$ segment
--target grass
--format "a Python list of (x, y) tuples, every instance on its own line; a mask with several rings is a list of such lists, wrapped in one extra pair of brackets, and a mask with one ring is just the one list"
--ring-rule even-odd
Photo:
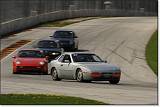
[(93, 100), (90, 100), (82, 98), (77, 97), (63, 96), (51, 95), (35, 94), (1, 94), (0, 97), (0, 104), (3, 105), (29, 105), (33, 104), (40, 105), (38, 104), (45, 105), (104, 105), (105, 103)]
[(148, 64), (157, 76), (158, 74), (158, 31), (155, 31), (153, 34), (146, 47), (146, 59)]

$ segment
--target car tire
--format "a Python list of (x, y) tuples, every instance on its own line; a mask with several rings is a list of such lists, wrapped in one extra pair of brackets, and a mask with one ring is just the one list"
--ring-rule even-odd
[(79, 69), (78, 68), (76, 78), (78, 82), (83, 82), (84, 81), (83, 78), (83, 74), (81, 70)]
[(51, 71), (51, 75), (53, 80), (58, 81), (62, 80), (59, 78), (58, 79), (58, 74), (56, 69), (54, 68), (52, 68)]
[(83, 80), (83, 82), (87, 83), (91, 83), (93, 81), (89, 80)]
[(118, 84), (120, 80), (121, 79), (113, 79), (109, 81), (111, 85), (112, 84)]

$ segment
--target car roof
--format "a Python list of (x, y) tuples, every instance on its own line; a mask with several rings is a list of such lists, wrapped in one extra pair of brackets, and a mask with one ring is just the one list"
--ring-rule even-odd
[(93, 54), (95, 53), (89, 52), (65, 52), (62, 54)]
[(54, 32), (59, 31), (65, 31), (74, 32), (74, 31), (67, 29), (61, 29), (57, 30)]
[(38, 40), (38, 42), (43, 41), (51, 41), (56, 42), (56, 40), (52, 39), (42, 39)]

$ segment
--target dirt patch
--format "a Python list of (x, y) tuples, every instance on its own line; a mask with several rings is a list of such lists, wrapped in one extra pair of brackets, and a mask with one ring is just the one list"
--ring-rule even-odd
[(15, 43), (7, 47), (1, 51), (0, 52), (0, 60), (4, 58), (6, 56), (14, 51), (18, 48), (32, 41), (30, 40), (22, 40), (18, 41)]

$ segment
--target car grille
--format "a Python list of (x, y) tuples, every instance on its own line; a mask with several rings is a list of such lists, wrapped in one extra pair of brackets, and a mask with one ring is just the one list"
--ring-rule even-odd
[(63, 45), (71, 43), (68, 41), (60, 41), (60, 45)]
[(109, 72), (105, 73), (101, 73), (104, 74), (113, 74), (111, 72), (107, 73)]
[(17, 66), (17, 70), (41, 70), (42, 68), (43, 67), (39, 67), (27, 66)]
[(102, 73), (103, 78), (104, 77), (108, 77), (112, 76), (112, 73)]

